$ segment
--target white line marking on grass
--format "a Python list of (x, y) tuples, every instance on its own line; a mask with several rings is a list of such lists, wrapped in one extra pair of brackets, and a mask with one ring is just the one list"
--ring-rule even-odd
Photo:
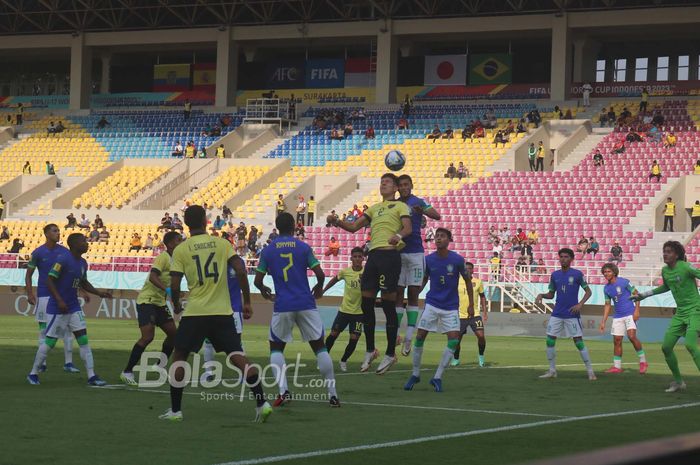
[(330, 449), (256, 458), (222, 463), (217, 465), (254, 465), (333, 455), (359, 451), (389, 448), (450, 439), (454, 439), (483, 434), (505, 432), (580, 421), (657, 412), (700, 406), (700, 402), (693, 402), (684, 404), (653, 408), (617, 412), (548, 420), (469, 431), (439, 435), (427, 436), (410, 439)]

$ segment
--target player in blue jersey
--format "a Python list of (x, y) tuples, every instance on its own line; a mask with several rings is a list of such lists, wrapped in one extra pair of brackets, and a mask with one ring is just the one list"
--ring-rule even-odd
[[(60, 255), (70, 253), (68, 249), (58, 243), (60, 239), (60, 228), (55, 224), (47, 224), (43, 229), (46, 242), (32, 252), (25, 277), (25, 286), (28, 302), (35, 306), (35, 318), (39, 326), (39, 332), (38, 345), (41, 346), (45, 339), (48, 316), (46, 312), (50, 294), (46, 284), (49, 272)], [(75, 367), (72, 361), (72, 342), (73, 338), (71, 332), (66, 332), (63, 339), (64, 351), (64, 371), (71, 373), (79, 373), (80, 370)], [(37, 295), (33, 293), (32, 277), (35, 269), (38, 271)], [(42, 372), (46, 370), (45, 364), (38, 370)]]
[(614, 349), (613, 366), (605, 373), (622, 373), (622, 341), (626, 333), (629, 340), (632, 344), (639, 358), (639, 371), (642, 375), (647, 372), (648, 367), (644, 350), (636, 334), (637, 330), (636, 322), (639, 317), (640, 302), (633, 302), (630, 297), (637, 294), (636, 289), (627, 279), (620, 277), (617, 265), (610, 263), (606, 263), (601, 270), (608, 283), (604, 286), (605, 305), (603, 319), (599, 328), (602, 334), (605, 329), (606, 323), (614, 302), (614, 314), (611, 332), (614, 339)]
[[(413, 185), (412, 178), (405, 174), (398, 177), (398, 188), (401, 201), (407, 204), (410, 211), (412, 226), (412, 231), (410, 235), (404, 238), (405, 246), (400, 252), (401, 256), (401, 272), (397, 289), (397, 313), (399, 328), (405, 311), (407, 318), (407, 327), (401, 352), (405, 357), (410, 353), (413, 335), (419, 312), (418, 304), (420, 291), (423, 281), (425, 262), (424, 248), (421, 233), (421, 228), (424, 215), (432, 220), (440, 220), (440, 213), (420, 198), (412, 194)], [(408, 288), (407, 306), (404, 308), (404, 291)]]
[(88, 376), (88, 384), (95, 386), (102, 386), (107, 383), (95, 374), (93, 356), (88, 339), (85, 318), (78, 299), (78, 289), (82, 289), (87, 292), (103, 298), (112, 298), (111, 293), (96, 290), (87, 279), (87, 263), (82, 256), (88, 249), (88, 243), (86, 237), (79, 233), (73, 233), (66, 239), (71, 253), (60, 255), (48, 275), (47, 284), (50, 295), (47, 307), (47, 312), (50, 318), (46, 331), (46, 337), (44, 342), (38, 349), (31, 372), (27, 377), (30, 384), (35, 385), (39, 384), (38, 372), (45, 361), (48, 353), (56, 344), (58, 338), (63, 337), (65, 332), (73, 332), (80, 349), (80, 355), (84, 362)]
[[(543, 299), (553, 299), (556, 293), (556, 299), (554, 309), (547, 326), (546, 335), (546, 352), (550, 367), (547, 373), (543, 374), (540, 378), (557, 378), (556, 363), (556, 353), (555, 346), (557, 337), (572, 337), (587, 370), (589, 380), (595, 380), (596, 376), (593, 370), (588, 351), (583, 341), (583, 332), (580, 320), (580, 312), (584, 304), (590, 297), (592, 293), (585, 280), (583, 273), (579, 270), (570, 267), (574, 256), (574, 251), (568, 248), (561, 248), (558, 253), (561, 269), (553, 272), (550, 279), (548, 293), (538, 294), (535, 300), (536, 304), (540, 305)], [(584, 289), (584, 297), (579, 301), (579, 289)]]
[[(292, 330), (295, 325), (299, 328), (303, 340), (309, 343), (317, 358), (317, 365), (326, 382), (331, 407), (340, 407), (335, 386), (333, 364), (325, 345), (323, 323), (317, 309), (315, 299), (322, 297), (325, 275), (311, 248), (305, 243), (293, 237), (295, 225), (294, 217), (290, 213), (282, 212), (277, 216), (275, 223), (279, 236), (262, 250), (254, 282), (264, 298), (274, 301), (274, 305), (269, 334), (271, 361), (279, 388), (279, 395), (274, 404), (275, 408), (284, 405), (291, 400), (286, 377), (286, 364), (283, 352), (287, 343), (292, 342)], [(264, 285), (263, 280), (266, 274), (270, 274), (273, 280), (275, 291), (274, 300), (270, 288)], [(309, 268), (313, 271), (318, 282), (311, 291), (306, 273)]]
[[(473, 287), (471, 277), (465, 268), (465, 259), (459, 254), (449, 250), (449, 244), (452, 240), (452, 235), (450, 231), (444, 228), (438, 228), (435, 233), (435, 244), (438, 250), (426, 257), (425, 277), (423, 279), (421, 289), (430, 281), (430, 288), (426, 297), (425, 308), (420, 317), (414, 346), (412, 374), (404, 386), (404, 390), (411, 390), (420, 380), (421, 362), (425, 340), (429, 332), (439, 332), (447, 335), (447, 346), (443, 353), (434, 376), (429, 382), (436, 392), (442, 392), (442, 374), (450, 362), (459, 343), (460, 333), (459, 304), (459, 282), (460, 276), (464, 281), (469, 295), (473, 295)], [(468, 314), (473, 316), (474, 312), (473, 302), (469, 303)]]

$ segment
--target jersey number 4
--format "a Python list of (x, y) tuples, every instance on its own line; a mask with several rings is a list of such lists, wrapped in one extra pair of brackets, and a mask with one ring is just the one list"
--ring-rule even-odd
[(199, 255), (193, 255), (192, 257), (196, 264), (199, 285), (204, 285), (204, 278), (213, 278), (214, 282), (218, 282), (219, 276), (218, 263), (212, 263), (215, 254), (212, 251), (207, 258), (204, 265), (204, 269), (202, 269), (201, 260)]

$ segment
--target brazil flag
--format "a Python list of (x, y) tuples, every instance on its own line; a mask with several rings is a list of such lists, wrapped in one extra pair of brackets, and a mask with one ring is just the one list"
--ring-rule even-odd
[(510, 54), (475, 54), (469, 56), (470, 62), (469, 84), (473, 85), (494, 84), (508, 84), (512, 82), (512, 59)]

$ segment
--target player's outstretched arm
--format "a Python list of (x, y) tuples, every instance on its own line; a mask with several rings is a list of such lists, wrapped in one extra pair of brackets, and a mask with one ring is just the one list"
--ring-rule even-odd
[(317, 283), (312, 290), (313, 294), (316, 299), (320, 299), (323, 295), (324, 290), (323, 287), (325, 279), (325, 274), (320, 265), (318, 264), (311, 269), (314, 273), (317, 279)]
[(667, 282), (663, 282), (662, 285), (651, 290), (640, 293), (635, 294), (630, 297), (631, 301), (638, 302), (650, 296), (655, 295), (661, 294), (669, 291), (670, 289), (666, 283)]
[(105, 291), (100, 291), (95, 288), (85, 277), (81, 281), (80, 286), (84, 291), (97, 296), (104, 298), (112, 298), (111, 292)]
[(228, 261), (228, 265), (232, 267), (236, 274), (242, 294), (243, 306), (243, 313), (252, 316), (252, 309), (250, 297), (250, 290), (246, 267), (244, 262), (239, 255), (233, 255)]
[(336, 284), (340, 281), (339, 280), (337, 276), (335, 276), (327, 283), (323, 290), (323, 295), (326, 292)]
[(254, 286), (259, 290), (261, 294), (264, 299), (272, 301), (273, 299), (272, 290), (268, 287), (264, 285), (263, 280), (265, 275), (266, 274), (260, 271), (256, 271), (256, 274), (254, 280)]
[(423, 209), (423, 214), (429, 218), (440, 221), (441, 217), (440, 213), (433, 207), (429, 205), (427, 206), (428, 207)]
[(32, 261), (30, 261), (27, 267), (25, 275), (25, 290), (29, 304), (36, 305), (36, 298), (34, 294), (32, 281), (32, 277), (34, 272), (34, 266), (32, 265)]
[(364, 227), (369, 226), (370, 222), (367, 216), (365, 214), (353, 222), (350, 222), (341, 220), (336, 216), (329, 216), (327, 217), (327, 221), (330, 225), (335, 226), (348, 232), (353, 233), (363, 228)]
[(181, 272), (171, 271), (170, 273), (171, 279), (171, 298), (175, 314), (179, 314), (183, 311), (180, 300), (181, 288), (181, 283), (183, 275)]

